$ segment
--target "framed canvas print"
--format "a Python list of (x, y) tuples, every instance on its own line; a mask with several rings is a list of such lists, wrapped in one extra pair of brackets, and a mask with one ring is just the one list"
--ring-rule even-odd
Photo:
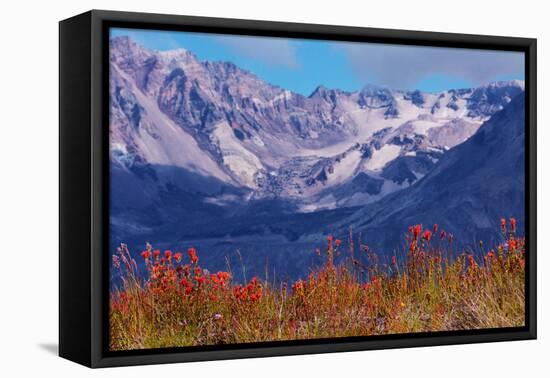
[(97, 367), (527, 339), (536, 338), (536, 40), (532, 39), (101, 11), (92, 11), (60, 22), (60, 356), (91, 367)]

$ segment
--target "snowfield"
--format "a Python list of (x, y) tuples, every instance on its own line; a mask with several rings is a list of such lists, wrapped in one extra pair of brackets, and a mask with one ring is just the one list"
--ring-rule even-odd
[(232, 129), (227, 122), (222, 122), (215, 126), (212, 136), (212, 140), (219, 148), (223, 156), (223, 162), (238, 178), (245, 185), (250, 188), (255, 188), (256, 184), (254, 178), (257, 172), (264, 168), (258, 157), (244, 147), (235, 136)]
[(401, 150), (401, 146), (391, 145), (384, 145), (380, 150), (376, 150), (371, 157), (365, 164), (365, 169), (376, 171), (381, 169), (385, 167), (387, 163), (393, 160), (399, 156)]

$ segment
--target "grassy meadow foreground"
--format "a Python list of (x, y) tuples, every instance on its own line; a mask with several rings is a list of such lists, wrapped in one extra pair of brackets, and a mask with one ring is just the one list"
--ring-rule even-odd
[[(111, 292), (110, 307), (110, 349), (116, 350), (306, 339), (377, 335), (403, 333), (524, 326), (524, 286), (525, 240), (516, 235), (516, 222), (513, 218), (508, 221), (501, 219), (502, 242), (493, 249), (486, 249), (481, 242), (475, 255), (471, 252), (454, 251), (453, 236), (435, 226), (426, 229), (419, 225), (411, 226), (406, 236), (407, 249), (403, 256), (391, 256), (385, 261), (365, 244), (354, 247), (353, 238), (343, 241), (329, 236), (326, 247), (311, 252), (327, 256), (324, 265), (311, 272), (306, 279), (274, 285), (254, 276), (245, 285), (234, 282), (231, 272), (209, 272), (199, 265), (199, 255), (193, 247), (186, 253), (154, 250), (149, 244), (141, 254), (148, 273), (147, 277), (140, 277), (138, 265), (123, 244), (113, 257), (113, 266), (121, 271), (122, 284)], [(335, 256), (345, 255), (341, 264), (334, 264)]]

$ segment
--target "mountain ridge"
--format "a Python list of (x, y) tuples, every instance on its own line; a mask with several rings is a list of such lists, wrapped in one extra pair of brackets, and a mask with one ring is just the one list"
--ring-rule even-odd
[[(117, 37), (111, 40), (111, 69), (113, 96), (111, 104), (112, 122), (111, 143), (114, 159), (122, 162), (141, 161), (152, 164), (173, 164), (186, 168), (190, 165), (177, 159), (163, 159), (163, 151), (154, 151), (140, 140), (162, 140), (162, 122), (148, 119), (149, 113), (159, 113), (144, 108), (136, 98), (136, 88), (146, 96), (149, 102), (155, 102), (164, 118), (181, 129), (179, 133), (193, 138), (203, 157), (195, 160), (213, 161), (218, 167), (203, 170), (225, 180), (229, 184), (242, 186), (254, 192), (254, 198), (275, 193), (290, 200), (303, 202), (303, 211), (316, 210), (315, 203), (325, 203), (326, 208), (372, 202), (382, 195), (403, 188), (403, 183), (411, 184), (427, 171), (430, 161), (435, 162), (446, 149), (467, 139), (488, 116), (498, 110), (524, 88), (521, 82), (501, 82), (474, 89), (445, 91), (436, 95), (417, 91), (400, 91), (367, 84), (358, 92), (348, 92), (318, 86), (308, 98), (265, 82), (252, 73), (241, 69), (232, 63), (200, 61), (188, 50), (154, 52), (144, 48), (127, 37)], [(318, 197), (332, 188), (348, 184), (361, 172), (376, 180), (385, 180), (384, 191), (358, 199)], [(302, 173), (283, 183), (280, 178), (285, 176), (289, 166), (294, 166)], [(470, 96), (480, 109), (468, 109)], [(393, 135), (393, 139), (379, 137), (384, 130)], [(339, 171), (351, 167), (352, 177)], [(403, 161), (395, 163), (384, 171), (394, 160)], [(415, 173), (411, 167), (421, 169)], [(343, 158), (347, 164), (339, 164)]]

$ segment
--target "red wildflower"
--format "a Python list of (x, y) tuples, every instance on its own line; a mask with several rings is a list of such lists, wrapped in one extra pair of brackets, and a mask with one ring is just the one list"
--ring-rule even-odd
[(165, 258), (167, 259), (171, 259), (172, 255), (172, 252), (170, 250), (166, 250), (165, 253)]
[(508, 243), (509, 247), (509, 250), (516, 250), (517, 246), (517, 240), (513, 238), (511, 238)]
[(250, 300), (254, 302), (255, 301), (259, 300), (262, 296), (262, 288), (260, 287), (258, 287), (255, 293), (251, 295), (250, 296)]
[(339, 247), (341, 245), (341, 241), (340, 239), (336, 239), (335, 242), (336, 247)]
[(180, 262), (182, 258), (182, 253), (180, 252), (176, 252), (174, 255), (174, 260), (175, 258), (176, 262)]
[(423, 238), (427, 241), (430, 241), (432, 234), (432, 232), (430, 230), (426, 229), (423, 234)]
[(226, 281), (230, 279), (231, 277), (231, 276), (228, 272), (224, 272), (220, 271), (218, 273), (217, 271), (217, 276), (218, 280), (222, 281)]
[(445, 231), (441, 231), (440, 236), (440, 240), (441, 240), (445, 239), (446, 235)]
[(246, 297), (246, 293), (245, 293), (243, 288), (239, 285), (238, 285), (233, 288), (233, 293), (236, 299), (245, 299)]
[(491, 259), (494, 258), (494, 252), (495, 251), (491, 250), (487, 253), (487, 258)]
[(438, 225), (437, 223), (433, 225), (433, 231), (436, 235), (438, 230)]
[(198, 259), (196, 249), (192, 247), (188, 249), (188, 253), (190, 260), (193, 264), (197, 264), (198, 263)]
[(190, 265), (186, 264), (182, 266), (182, 269), (185, 275), (188, 276), (190, 273)]
[(418, 238), (420, 234), (422, 229), (422, 225), (414, 225), (416, 226), (412, 227), (412, 231), (413, 233), (414, 239), (416, 239)]
[(180, 280), (180, 284), (184, 287), (184, 291), (186, 294), (190, 294), (191, 293), (193, 289), (193, 285), (192, 282), (185, 278), (183, 278)]
[(500, 222), (501, 226), (501, 230), (504, 234), (506, 231), (506, 220), (505, 218), (501, 218)]
[(146, 261), (150, 256), (150, 251), (148, 250), (144, 250), (141, 254), (141, 255)]
[(160, 250), (157, 249), (156, 251), (155, 249), (153, 253), (155, 258), (158, 258), (160, 254)]
[(297, 280), (299, 281), (294, 282), (292, 286), (293, 291), (302, 294), (303, 292), (304, 286), (304, 282), (301, 280)]
[(397, 260), (395, 255), (393, 255), (392, 258), (392, 265), (396, 266), (397, 264)]

